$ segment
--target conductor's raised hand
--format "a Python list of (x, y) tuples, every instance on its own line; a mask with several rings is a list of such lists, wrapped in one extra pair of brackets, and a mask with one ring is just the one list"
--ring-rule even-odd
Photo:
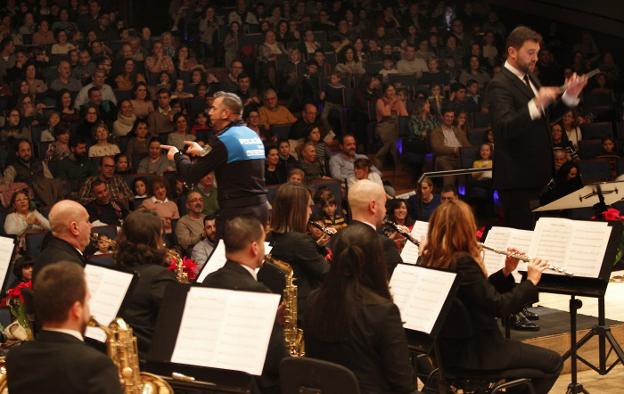
[(165, 145), (161, 144), (160, 147), (162, 149), (167, 151), (167, 159), (173, 161), (174, 159), (175, 154), (179, 152), (178, 148), (174, 146), (169, 145)]
[(185, 146), (187, 146), (186, 153), (187, 154), (191, 156), (198, 156), (202, 153), (204, 149), (199, 143), (192, 141), (184, 141)]
[(587, 78), (584, 74), (580, 76), (575, 73), (565, 80), (566, 93), (574, 97), (578, 97), (584, 88), (587, 84)]
[(527, 279), (535, 285), (539, 283), (542, 274), (544, 270), (548, 269), (548, 263), (546, 260), (538, 259), (537, 258), (530, 261), (528, 265), (527, 275)]
[(538, 92), (537, 96), (535, 98), (535, 102), (538, 107), (543, 110), (545, 109), (553, 102), (557, 99), (560, 93), (559, 88), (553, 87), (541, 87)]

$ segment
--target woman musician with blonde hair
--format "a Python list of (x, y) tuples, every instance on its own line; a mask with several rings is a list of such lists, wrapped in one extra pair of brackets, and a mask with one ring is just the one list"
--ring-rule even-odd
[(521, 310), (524, 305), (538, 301), (538, 285), (542, 273), (547, 267), (547, 263), (539, 259), (532, 260), (528, 266), (527, 280), (516, 286), (512, 274), (518, 264), (518, 260), (510, 257), (506, 259), (504, 268), (488, 276), (482, 257), (482, 252), (475, 236), (476, 226), (471, 208), (463, 201), (453, 200), (440, 205), (434, 212), (429, 222), (428, 241), (424, 248), (421, 263), (425, 266), (450, 270), (458, 274), (459, 287), (452, 307), (439, 339), (441, 357), (444, 367), (452, 369), (486, 371), (528, 368), (543, 371), (543, 378), (532, 378), (536, 393), (547, 393), (555, 382), (562, 368), (562, 360), (559, 354), (550, 350), (503, 338), (495, 317), (503, 318)]

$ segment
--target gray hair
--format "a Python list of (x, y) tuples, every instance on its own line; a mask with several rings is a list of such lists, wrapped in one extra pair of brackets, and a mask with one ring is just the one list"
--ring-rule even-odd
[(239, 96), (233, 93), (223, 91), (219, 91), (214, 94), (214, 99), (221, 97), (223, 100), (223, 105), (229, 109), (233, 113), (239, 115), (237, 116), (242, 116), (243, 110), (243, 104)]

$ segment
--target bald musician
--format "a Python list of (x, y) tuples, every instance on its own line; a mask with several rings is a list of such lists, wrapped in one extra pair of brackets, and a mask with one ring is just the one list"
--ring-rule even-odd
[(49, 214), (49, 220), (51, 229), (51, 233), (44, 241), (43, 249), (35, 262), (33, 269), (33, 280), (35, 279), (39, 271), (49, 264), (63, 260), (64, 261), (74, 262), (83, 266), (87, 263), (82, 251), (89, 245), (90, 239), (91, 225), (89, 221), (89, 215), (86, 209), (80, 204), (74, 201), (68, 200), (62, 200), (53, 205)]
[(118, 372), (110, 358), (85, 344), (83, 338), (90, 316), (89, 300), (90, 296), (83, 268), (73, 262), (59, 262), (46, 265), (39, 273), (38, 279), (34, 286), (34, 295), (36, 316), (43, 326), (34, 341), (27, 341), (11, 349), (7, 356), (8, 387), (11, 394), (41, 394), (45, 393), (68, 394), (83, 393), (122, 394)]
[[(359, 180), (352, 185), (349, 190), (348, 199), (352, 214), (352, 222), (349, 226), (358, 226), (367, 225), (376, 230), (381, 227), (386, 216), (386, 194), (382, 186), (369, 180)], [(398, 264), (403, 262), (399, 253), (392, 240), (380, 233), (378, 233), (382, 243), (386, 263), (388, 270), (388, 278), (390, 278), (394, 269)]]

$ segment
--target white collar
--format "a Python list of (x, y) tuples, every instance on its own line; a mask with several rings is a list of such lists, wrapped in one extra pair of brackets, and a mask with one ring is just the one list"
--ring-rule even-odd
[(258, 280), (257, 277), (256, 271), (253, 269), (245, 265), (241, 264), (239, 265), (241, 266), (247, 270), (253, 277), (256, 281)]
[(43, 331), (57, 332), (62, 333), (73, 336), (83, 342), (84, 342), (84, 339), (81, 333), (75, 330), (58, 328), (42, 328)]
[(521, 80), (524, 82), (524, 76), (527, 74), (525, 73), (524, 73), (513, 66), (507, 61), (506, 61), (504, 65), (505, 68), (511, 72)]
[(168, 198), (165, 198), (165, 200), (159, 200), (154, 196), (152, 197), (151, 198), (152, 202), (155, 203), (167, 203), (169, 202)]

